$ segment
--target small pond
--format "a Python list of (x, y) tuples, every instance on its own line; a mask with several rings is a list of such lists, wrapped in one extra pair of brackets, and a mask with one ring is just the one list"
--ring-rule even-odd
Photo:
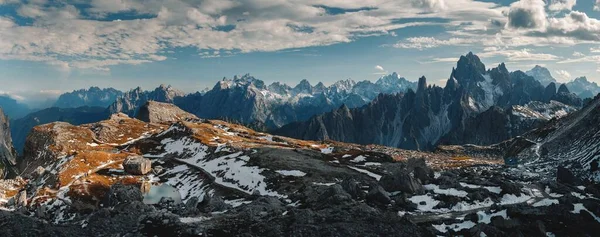
[(155, 204), (159, 203), (162, 198), (170, 198), (174, 200), (175, 204), (183, 203), (182, 202), (181, 196), (177, 188), (167, 184), (152, 184), (147, 190), (144, 194), (143, 202), (146, 204)]

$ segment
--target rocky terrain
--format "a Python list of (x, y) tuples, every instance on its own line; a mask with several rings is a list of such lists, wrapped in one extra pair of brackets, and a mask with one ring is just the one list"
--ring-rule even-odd
[[(503, 63), (494, 68), (486, 70), (485, 66), (476, 55), (470, 53), (459, 59), (444, 88), (428, 85), (425, 77), (419, 78), (417, 90), (395, 95), (381, 95), (368, 105), (353, 109), (343, 106), (331, 112), (315, 116), (307, 121), (292, 123), (272, 132), (276, 134), (308, 140), (325, 140), (329, 139), (362, 144), (378, 144), (406, 149), (432, 150), (441, 144), (462, 144), (491, 145), (519, 135), (535, 127), (552, 118), (562, 116), (580, 107), (584, 102), (562, 85), (556, 90), (556, 84), (552, 83), (545, 87), (532, 77), (520, 71), (509, 72)], [(522, 113), (523, 108), (535, 111)], [(538, 116), (545, 113), (550, 116)]]
[[(215, 120), (206, 120), (181, 115), (177, 107), (152, 102), (145, 106), (150, 119), (146, 122), (120, 114), (113, 114), (108, 120), (75, 126), (62, 121), (36, 126), (27, 139), (24, 155), (17, 160), (20, 175), (0, 181), (0, 220), (4, 236), (112, 236), (116, 234), (128, 236), (453, 236), (590, 236), (600, 230), (600, 194), (593, 171), (583, 165), (599, 160), (593, 151), (598, 149), (598, 126), (599, 97), (583, 109), (561, 119), (553, 119), (546, 129), (529, 132), (540, 137), (534, 143), (522, 138), (487, 147), (465, 146), (443, 146), (434, 153), (404, 150), (376, 145), (361, 145), (329, 141), (323, 142), (300, 140), (257, 132), (242, 126)], [(543, 150), (536, 164), (544, 164), (543, 168), (526, 159), (527, 153), (538, 145)], [(504, 158), (516, 153), (524, 160), (513, 166), (504, 166)], [(561, 160), (578, 161), (584, 168), (568, 167), (574, 163)], [(562, 147), (551, 150), (552, 145), (559, 142)], [(576, 132), (581, 139), (573, 139)]]

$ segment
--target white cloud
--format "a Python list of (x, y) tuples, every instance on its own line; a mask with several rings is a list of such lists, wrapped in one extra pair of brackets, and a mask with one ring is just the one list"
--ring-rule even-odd
[(552, 11), (556, 11), (571, 10), (576, 4), (576, 0), (550, 0), (549, 3), (548, 9)]
[(587, 62), (600, 63), (600, 55), (594, 55), (590, 56), (587, 56), (579, 58), (571, 59), (567, 59), (560, 61), (556, 62), (560, 64), (567, 63), (578, 63)]
[(484, 58), (495, 57), (500, 56), (505, 57), (506, 61), (555, 61), (561, 58), (553, 54), (541, 53), (535, 53), (530, 49), (523, 49), (519, 50), (503, 49), (497, 48), (494, 50), (485, 52), (478, 54), (479, 57)]
[(479, 39), (471, 38), (451, 38), (446, 40), (442, 40), (431, 37), (412, 37), (398, 42), (392, 46), (396, 48), (422, 49), (434, 48), (442, 46), (467, 46), (481, 41)]
[(576, 51), (572, 54), (572, 56), (577, 57), (583, 57), (586, 55), (580, 52)]
[(383, 67), (379, 65), (376, 65), (375, 68), (376, 70), (381, 71), (385, 71)]
[(521, 0), (511, 4), (508, 14), (508, 21), (507, 26), (511, 28), (518, 28), (529, 29), (544, 28), (546, 25), (546, 14), (545, 7), (546, 3), (542, 0)]
[(596, 2), (593, 9), (596, 11), (600, 11), (600, 0), (596, 0)]
[[(31, 25), (18, 25), (9, 18), (0, 16), (0, 58), (44, 61), (65, 69), (81, 68), (105, 71), (115, 64), (136, 64), (161, 60), (169, 56), (164, 53), (178, 47), (195, 48), (199, 51), (233, 51), (241, 53), (260, 51), (276, 51), (286, 49), (328, 45), (353, 41), (361, 37), (383, 35), (395, 35), (395, 30), (407, 27), (438, 24), (451, 27), (470, 21), (470, 27), (481, 29), (492, 19), (499, 20), (503, 18), (502, 12), (505, 8), (494, 3), (465, 0), (408, 0), (404, 1), (352, 0), (334, 0), (330, 1), (312, 0), (301, 1), (291, 0), (266, 1), (262, 0), (250, 0), (246, 1), (224, 0), (191, 1), (177, 0), (164, 1), (154, 0), (90, 0), (90, 8), (78, 9), (68, 3), (54, 4), (38, 4), (33, 1), (15, 3), (18, 14), (33, 21)], [(144, 15), (147, 19), (105, 21), (104, 16), (126, 11)], [(328, 14), (326, 9), (321, 6), (355, 9), (365, 8), (369, 10), (348, 12), (343, 14)], [(409, 20), (400, 24), (398, 19), (427, 18), (444, 18), (447, 22)], [(0, 0), (4, 4), (14, 1)], [(223, 26), (230, 30), (219, 30)]]
[(600, 47), (592, 47), (591, 49), (590, 47), (590, 52), (593, 53), (600, 53)]
[(571, 75), (568, 71), (564, 70), (556, 70), (555, 73), (555, 75), (559, 81), (569, 81), (571, 79)]

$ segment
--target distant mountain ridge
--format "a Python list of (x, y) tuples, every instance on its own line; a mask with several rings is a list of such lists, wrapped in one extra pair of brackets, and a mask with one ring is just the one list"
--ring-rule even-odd
[(557, 83), (556, 79), (552, 76), (550, 72), (547, 68), (537, 65), (532, 68), (532, 69), (525, 72), (528, 75), (533, 77), (540, 82), (544, 86), (546, 86), (551, 83)]
[(100, 107), (107, 107), (115, 102), (116, 99), (124, 93), (113, 88), (105, 88), (101, 89), (98, 87), (91, 87), (88, 89), (84, 89), (76, 90), (69, 92), (60, 95), (56, 102), (54, 103), (53, 107), (66, 108), (75, 108), (83, 106)]
[(235, 76), (231, 79), (225, 77), (215, 85), (212, 89), (205, 92), (198, 92), (186, 95), (169, 87), (160, 87), (153, 91), (143, 91), (139, 88), (127, 92), (109, 107), (110, 113), (123, 112), (131, 116), (135, 116), (136, 110), (148, 100), (173, 103), (185, 110), (202, 118), (234, 120), (245, 124), (258, 123), (270, 128), (276, 128), (295, 121), (305, 120), (317, 114), (327, 112), (344, 104), (352, 108), (361, 106), (368, 103), (381, 93), (397, 93), (416, 88), (416, 84), (401, 77), (396, 73), (382, 77), (374, 83), (370, 81), (341, 80), (327, 87), (320, 82), (313, 86), (308, 80), (303, 80), (293, 87), (277, 81), (267, 86), (263, 81), (248, 74), (241, 76)]
[[(505, 140), (527, 131), (537, 123), (512, 115), (513, 106), (525, 106), (533, 101), (549, 103), (553, 100), (559, 100), (566, 111), (571, 111), (565, 106), (576, 107), (581, 106), (582, 100), (562, 87), (557, 91), (554, 82), (545, 87), (532, 77), (520, 71), (509, 72), (504, 64), (488, 70), (476, 55), (469, 53), (459, 59), (444, 88), (433, 86), (428, 86), (425, 77), (419, 79), (417, 90), (398, 95), (382, 95), (364, 107), (352, 109), (343, 106), (334, 111), (316, 116), (307, 121), (289, 124), (274, 132), (275, 134), (309, 140), (333, 140), (363, 144), (379, 144), (407, 149), (428, 150), (433, 149), (439, 144), (462, 144), (466, 143), (491, 144)], [(542, 113), (544, 106), (537, 106)], [(539, 116), (533, 119), (545, 120)]]
[[(564, 83), (570, 91), (574, 93), (582, 99), (591, 98), (595, 97), (600, 91), (600, 87), (597, 83), (589, 81), (584, 75), (583, 77), (579, 77), (571, 81)], [(561, 84), (556, 81), (552, 76), (550, 72), (547, 68), (537, 65), (530, 70), (526, 72), (526, 74), (533, 77), (545, 86), (554, 83), (560, 86)]]

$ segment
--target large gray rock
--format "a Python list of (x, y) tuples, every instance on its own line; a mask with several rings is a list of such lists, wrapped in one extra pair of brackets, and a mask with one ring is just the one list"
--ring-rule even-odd
[(152, 170), (151, 161), (141, 156), (128, 156), (123, 162), (123, 166), (126, 173), (137, 175), (144, 175), (148, 173)]
[(154, 101), (148, 101), (140, 108), (136, 118), (146, 122), (157, 123), (175, 122), (182, 120), (198, 120), (198, 117), (181, 109), (174, 104), (158, 102)]
[(424, 189), (420, 181), (412, 176), (407, 170), (403, 169), (399, 169), (399, 170), (391, 174), (384, 175), (380, 180), (379, 183), (386, 191), (390, 192), (399, 191), (410, 194), (418, 194), (423, 193)]

